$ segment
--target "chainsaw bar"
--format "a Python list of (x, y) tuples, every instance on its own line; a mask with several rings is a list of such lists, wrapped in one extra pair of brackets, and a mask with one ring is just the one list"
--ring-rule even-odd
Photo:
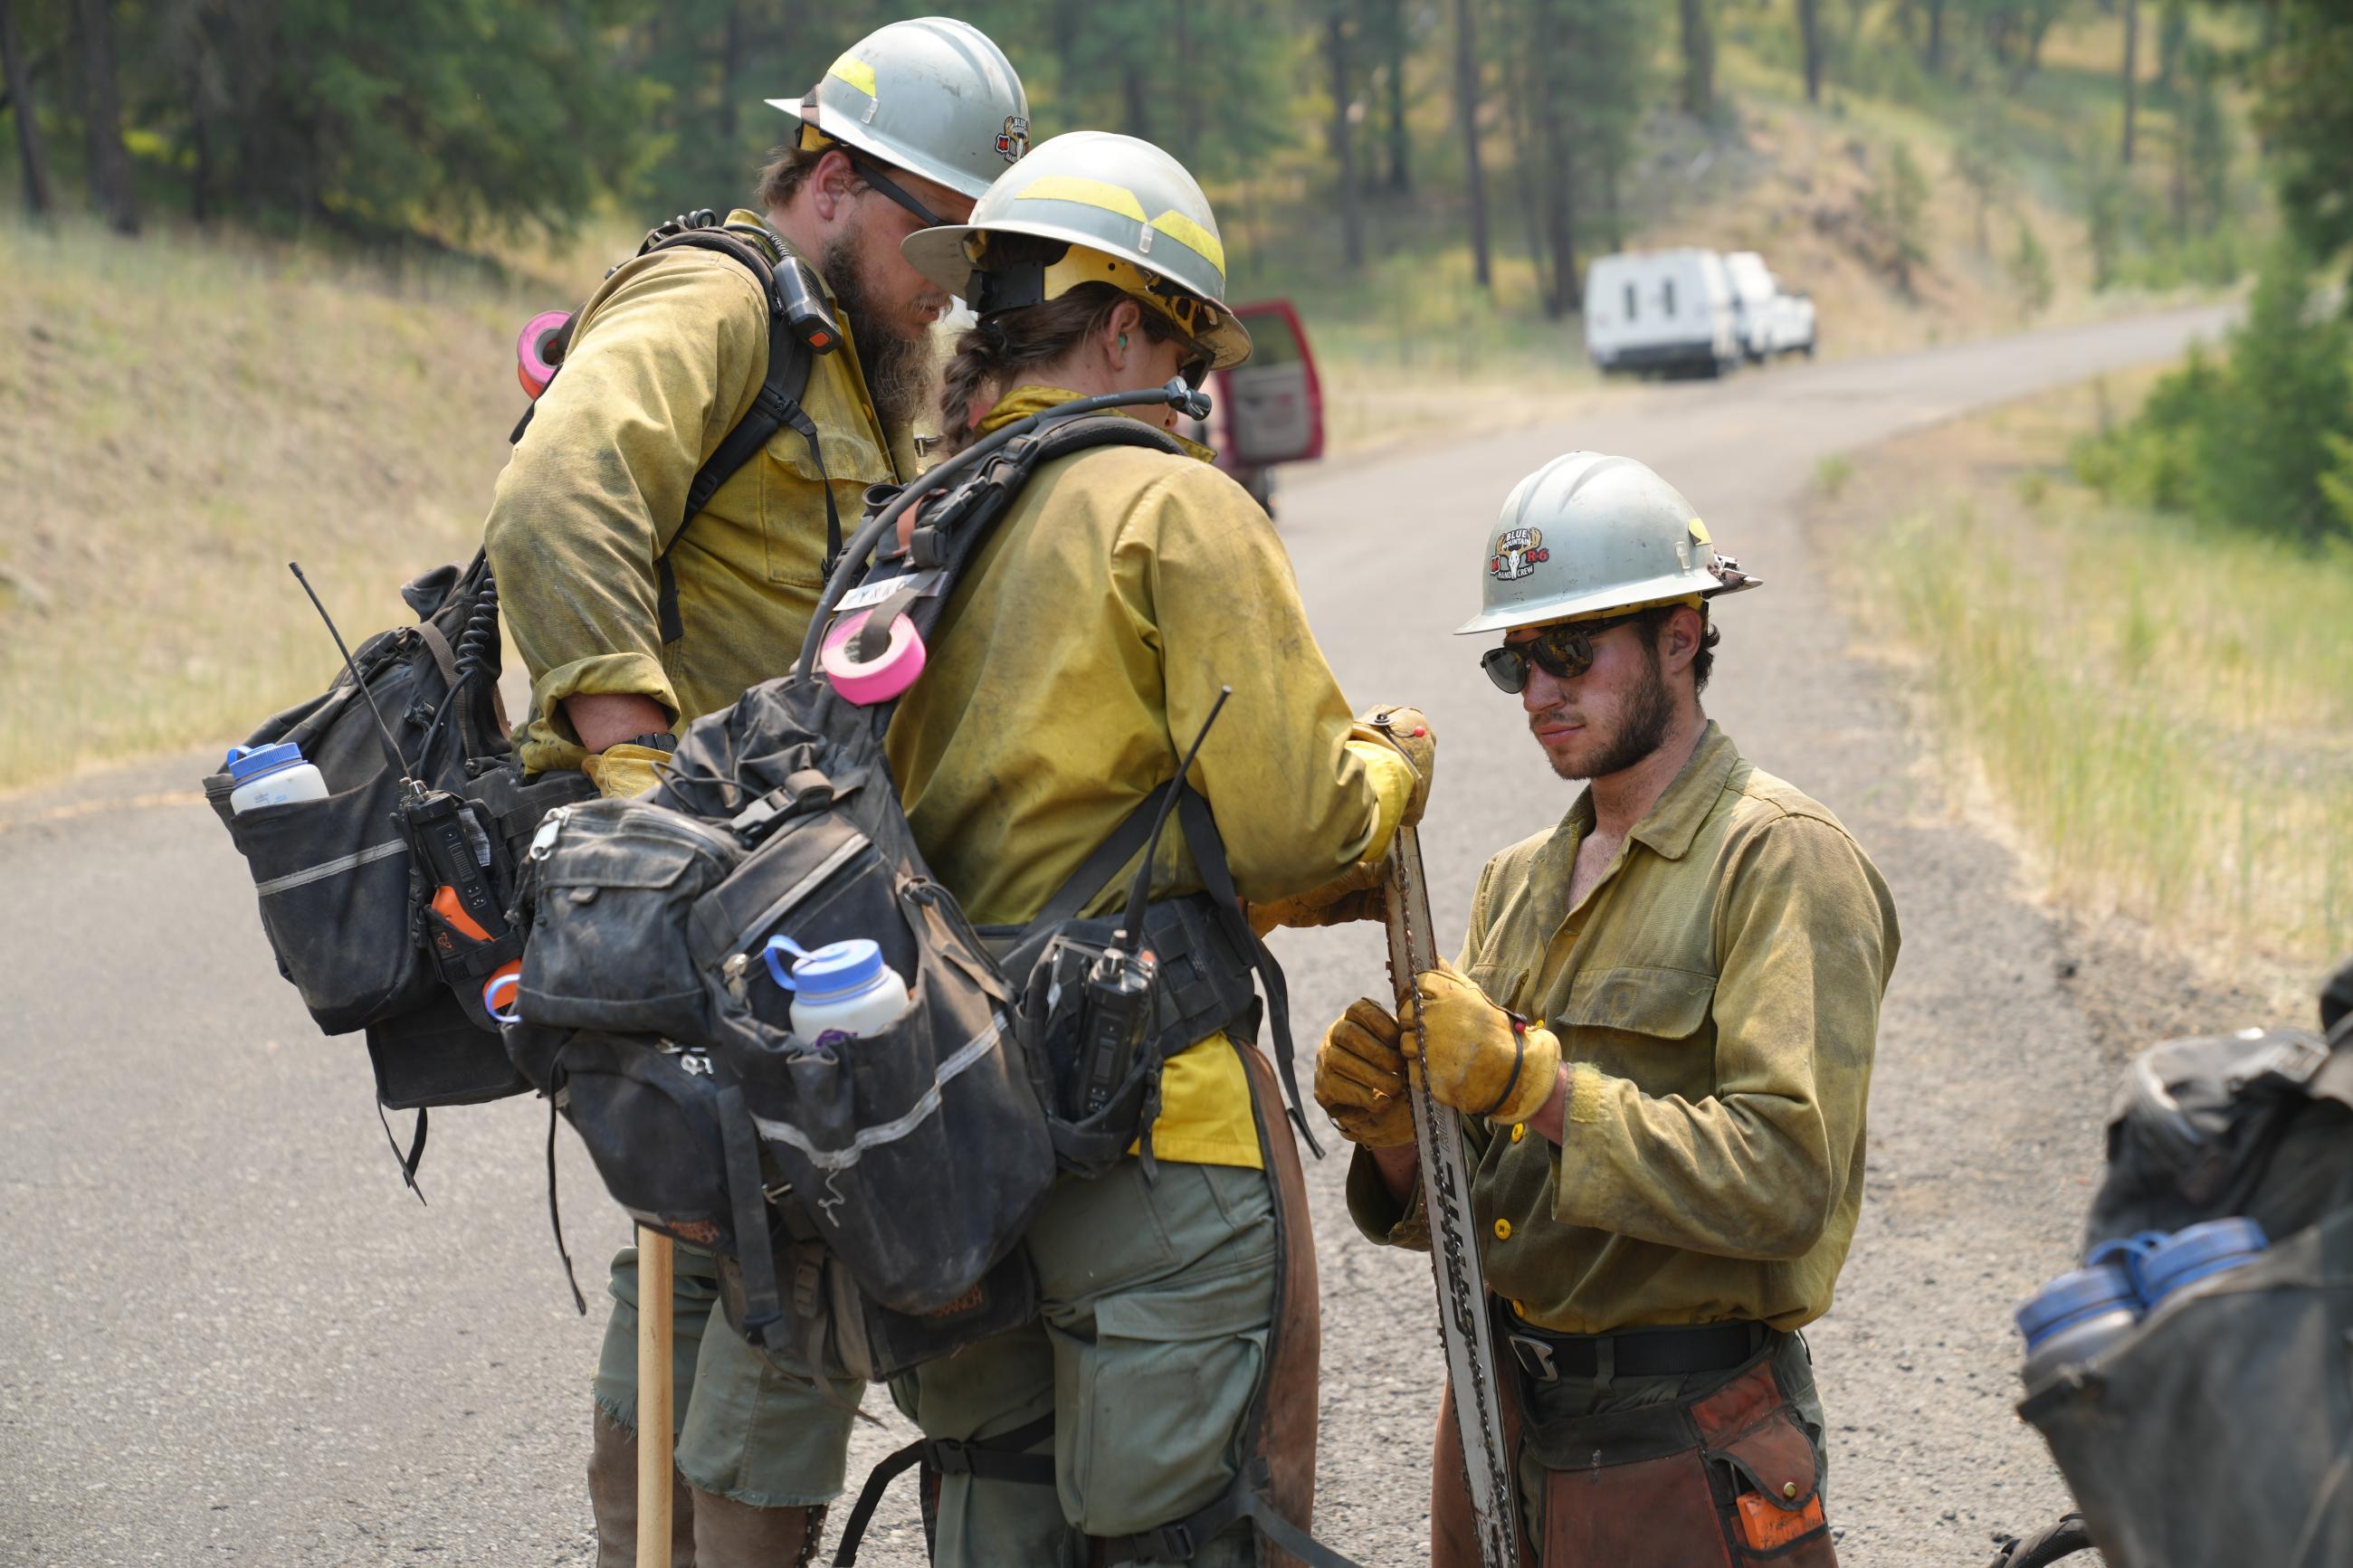
[[(1515, 1516), (1483, 1277), (1471, 1209), (1471, 1184), (1460, 1122), (1453, 1112), (1434, 1101), (1418, 1056), (1409, 1061), (1410, 1100), (1444, 1348), (1466, 1470), (1466, 1480), (1483, 1568), (1516, 1568)], [(1386, 891), (1388, 963), (1398, 1005), (1413, 993), (1414, 975), (1436, 967), (1437, 956), (1417, 832), (1409, 826), (1398, 829), (1388, 861)]]

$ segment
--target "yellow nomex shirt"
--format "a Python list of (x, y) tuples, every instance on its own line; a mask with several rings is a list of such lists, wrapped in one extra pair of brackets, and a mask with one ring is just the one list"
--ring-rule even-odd
[[(1189, 779), (1210, 805), (1240, 892), (1256, 901), (1297, 895), (1386, 850), (1412, 785), (1409, 765), (1386, 746), (1349, 741), (1352, 715), (1306, 622), (1288, 560), (1266, 515), (1233, 480), (1199, 458), (1136, 447), (1098, 447), (1042, 465), (969, 563), (929, 639), (926, 667), (893, 717), (887, 750), (911, 826), (928, 864), (977, 925), (1017, 925), (1029, 921), (1147, 794), (1170, 778), (1224, 686), (1232, 691)], [(1257, 1167), (1261, 1163), (1240, 1062), (1218, 1035), (1168, 1060), (1152, 1147), (1160, 1160)], [(1172, 821), (1150, 879), (1155, 899), (1201, 890), (1193, 858)], [(1026, 386), (1002, 399), (981, 426), (987, 432), (1076, 395)], [(1132, 862), (1084, 913), (1115, 909), (1136, 868)]]
[[(533, 679), (533, 721), (517, 741), (527, 772), (578, 767), (584, 753), (559, 705), (572, 695), (635, 694), (660, 702), (681, 723), (733, 703), (751, 684), (782, 674), (797, 653), (819, 595), (828, 538), (824, 490), (804, 436), (786, 426), (722, 485), (681, 538), (683, 507), (695, 473), (750, 409), (767, 372), (768, 311), (756, 279), (741, 263), (705, 249), (665, 249), (621, 266), (580, 310), (563, 367), (538, 401), (531, 424), (499, 481), (484, 537), (514, 643)], [(846, 321), (839, 350), (813, 359), (801, 405), (813, 420), (844, 531), (855, 530), (866, 488), (913, 474), (905, 434), (881, 427)], [(683, 636), (660, 642), (656, 559), (671, 540)], [(757, 215), (739, 208), (730, 222), (759, 226)]]
[[(1827, 1311), (1862, 1204), (1866, 1109), (1880, 1003), (1901, 943), (1893, 900), (1874, 866), (1828, 808), (1748, 763), (1712, 722), (1690, 760), (1577, 905), (1567, 897), (1577, 850), (1596, 821), (1589, 797), (1581, 794), (1557, 828), (1502, 851), (1482, 873), (1459, 965), (1495, 1004), (1553, 1029), (1571, 1074), (1562, 1143), (1466, 1116), (1473, 1162), (1472, 1208), (1488, 1286), (1533, 1323), (1571, 1334), (1746, 1319), (1793, 1331)], [(1402, 1215), (1361, 1150), (1348, 1178), (1351, 1215), (1373, 1240), (1427, 1246), (1418, 1200)]]

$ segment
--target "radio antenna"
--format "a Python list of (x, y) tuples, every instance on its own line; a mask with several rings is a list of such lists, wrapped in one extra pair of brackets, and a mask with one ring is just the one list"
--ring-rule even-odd
[(334, 641), (355, 686), (373, 715), (388, 760), (410, 793), (422, 795), (423, 787), (411, 773), (373, 697), (361, 677), (352, 655), (326, 609), (298, 563), (289, 562), (290, 569), (317, 610)]
[(1143, 863), (1133, 883), (1118, 935), (1132, 942), (1141, 942), (1141, 928), (1153, 864), (1165, 826), (1179, 794), (1187, 787), (1187, 780), (1208, 734), (1230, 696), (1230, 687), (1221, 685), (1219, 696), (1180, 764), (1168, 792), (1157, 810), (1152, 832), (1145, 848)]

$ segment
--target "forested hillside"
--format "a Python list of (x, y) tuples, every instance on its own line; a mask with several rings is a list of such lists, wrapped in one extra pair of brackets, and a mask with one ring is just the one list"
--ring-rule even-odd
[[(17, 176), (0, 184), (0, 788), (81, 762), (241, 731), (256, 712), (325, 680), (329, 658), (281, 564), (304, 555), (360, 626), (390, 617), (402, 575), (469, 550), (515, 412), (512, 334), (533, 311), (578, 299), (652, 217), (740, 198), (780, 122), (761, 100), (804, 90), (847, 44), (904, 8), (851, 0), (818, 10), (785, 0), (427, 0), (389, 7), (313, 0), (0, 0), (0, 126)], [(1826, 354), (1905, 346), (2123, 308), (2239, 277), (2285, 220), (2310, 268), (2348, 238), (2353, 27), (2318, 0), (2242, 5), (2118, 0), (979, 0), (960, 12), (992, 31), (1025, 73), (1036, 138), (1093, 125), (1160, 141), (1199, 172), (1221, 216), (1238, 297), (1292, 296), (1303, 309), (1324, 366), (1335, 452), (1562, 413), (1597, 394), (1577, 324), (1582, 267), (1614, 247), (1673, 243), (1755, 249), (1817, 300)], [(2303, 450), (2326, 452), (2353, 411), (2325, 411)]]

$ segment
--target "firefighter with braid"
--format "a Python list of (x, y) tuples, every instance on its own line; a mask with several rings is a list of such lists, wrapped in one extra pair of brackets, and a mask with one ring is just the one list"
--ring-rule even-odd
[[(1202, 1568), (1257, 1564), (1264, 1539), (1311, 1563), (1334, 1562), (1309, 1540), (1316, 1428), (1317, 1300), (1303, 1186), (1250, 988), (1268, 962), (1231, 895), (1304, 912), (1338, 896), (1425, 800), (1433, 743), (1419, 714), (1398, 709), (1388, 730), (1354, 720), (1308, 626), (1285, 553), (1266, 515), (1160, 405), (1143, 444), (1101, 445), (1041, 460), (963, 574), (929, 638), (925, 670), (891, 721), (889, 758), (923, 858), (982, 931), (1028, 927), (1160, 789), (1228, 689), (1149, 873), (1145, 927), (1163, 972), (1199, 974), (1202, 998), (1157, 1026), (1158, 1103), (1102, 1142), (1109, 1156), (1092, 1174), (1066, 1167), (1026, 1238), (1041, 1294), (1039, 1320), (923, 1365), (892, 1391), (921, 1427), (937, 1483), (933, 1562), (948, 1568), (1185, 1561)], [(915, 236), (909, 257), (977, 312), (945, 374), (945, 427), (981, 436), (1079, 397), (1192, 382), (1248, 356), (1249, 335), (1224, 307), (1224, 258), (1214, 216), (1194, 179), (1166, 153), (1130, 137), (1081, 132), (1042, 143), (992, 187), (965, 226)], [(1116, 913), (1144, 858), (1141, 839), (1123, 868), (1081, 895), (1079, 918)]]

